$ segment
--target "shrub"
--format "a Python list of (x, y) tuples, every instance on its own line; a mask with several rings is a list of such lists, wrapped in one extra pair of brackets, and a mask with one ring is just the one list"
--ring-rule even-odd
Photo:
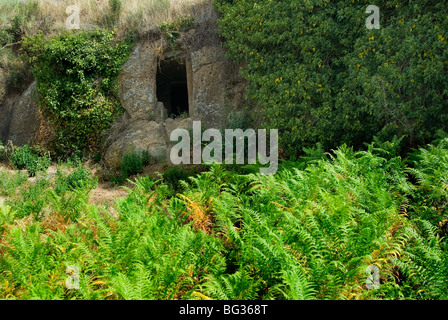
[(258, 104), (263, 111), (265, 128), (278, 128), (281, 148), (290, 156), (300, 155), (303, 147), (310, 147), (321, 141), (325, 150), (347, 143), (357, 148), (377, 135), (383, 140), (391, 139), (394, 135), (406, 137), (402, 148), (408, 149), (419, 144), (430, 142), (436, 130), (448, 128), (448, 110), (447, 97), (448, 78), (441, 76), (447, 72), (448, 38), (442, 30), (448, 30), (447, 7), (439, 2), (429, 6), (424, 0), (414, 1), (411, 7), (400, 1), (374, 1), (380, 9), (381, 25), (379, 30), (366, 28), (365, 23), (368, 16), (365, 11), (370, 2), (358, 1), (319, 1), (217, 0), (216, 5), (222, 16), (219, 21), (221, 35), (225, 38), (229, 56), (237, 62), (246, 62), (240, 72), (248, 81), (247, 96)]
[(73, 172), (68, 175), (67, 179), (67, 183), (69, 187), (74, 188), (78, 188), (80, 187), (91, 179), (91, 177), (89, 173), (83, 165), (79, 165)]
[(26, 168), (28, 172), (29, 176), (35, 176), (37, 172), (42, 171), (46, 171), (49, 167), (51, 163), (51, 160), (49, 156), (43, 156), (41, 157), (37, 156), (35, 161), (31, 162), (27, 168)]
[(119, 167), (122, 175), (127, 176), (138, 174), (142, 172), (144, 164), (143, 163), (143, 153), (137, 152), (130, 152), (124, 154), (121, 160)]
[(195, 170), (191, 168), (184, 168), (177, 166), (173, 166), (165, 171), (162, 175), (163, 179), (164, 182), (176, 193), (181, 190), (180, 189), (181, 185), (180, 181), (187, 181), (188, 177), (192, 176), (196, 174)]
[(149, 152), (145, 151), (141, 152), (139, 154), (142, 160), (142, 165), (145, 166), (149, 165), (151, 162), (151, 158), (149, 154)]
[(138, 174), (143, 172), (143, 168), (149, 164), (150, 164), (150, 154), (146, 151), (138, 151), (134, 150), (124, 154), (121, 159), (119, 165), (120, 176), (114, 176), (110, 179), (114, 183), (123, 183), (129, 176)]
[(55, 179), (55, 183), (54, 190), (58, 196), (62, 196), (68, 191), (72, 191), (78, 189), (93, 189), (96, 185), (96, 180), (92, 177), (91, 173), (87, 170), (85, 166), (80, 163), (72, 172), (66, 175), (58, 168)]
[(47, 155), (40, 156), (34, 152), (33, 148), (27, 145), (25, 145), (16, 149), (11, 155), (10, 159), (11, 163), (16, 169), (20, 170), (27, 169), (29, 176), (34, 176), (39, 171), (43, 171), (47, 170), (51, 163), (51, 158)]
[(35, 160), (35, 156), (36, 156), (33, 152), (31, 147), (27, 145), (22, 146), (24, 147), (19, 147), (16, 151), (12, 153), (10, 161), (11, 161), (11, 163), (16, 169), (21, 170), (26, 169), (27, 165), (31, 162)]

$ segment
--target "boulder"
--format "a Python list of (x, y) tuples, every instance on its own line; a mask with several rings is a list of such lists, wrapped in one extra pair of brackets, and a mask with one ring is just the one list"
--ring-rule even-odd
[(7, 96), (0, 106), (0, 138), (5, 143), (10, 140), (14, 145), (21, 146), (32, 143), (32, 142), (39, 130), (41, 122), (39, 115), (39, 110), (37, 102), (36, 88), (36, 84), (34, 81), (24, 93)]
[(156, 94), (156, 68), (157, 62), (156, 51), (153, 44), (140, 41), (135, 47), (129, 60), (124, 65), (118, 78), (119, 88), (119, 97), (122, 105), (132, 120), (154, 120), (156, 115), (156, 105), (157, 101)]
[(166, 134), (163, 124), (153, 121), (141, 120), (131, 122), (133, 123), (129, 126), (122, 132), (121, 131), (119, 138), (112, 142), (108, 147), (105, 153), (104, 160), (104, 164), (109, 168), (117, 168), (123, 155), (128, 152), (137, 151), (147, 151), (153, 160), (158, 161), (162, 161), (166, 160), (167, 153)]

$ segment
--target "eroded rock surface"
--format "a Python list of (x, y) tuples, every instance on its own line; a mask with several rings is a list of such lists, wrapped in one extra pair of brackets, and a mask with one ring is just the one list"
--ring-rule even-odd
[(32, 142), (38, 132), (40, 125), (39, 111), (37, 105), (36, 84), (34, 81), (24, 93), (11, 95), (6, 97), (0, 107), (0, 139), (5, 143), (11, 140), (14, 145), (21, 146)]
[[(170, 137), (171, 132), (177, 128), (191, 129), (193, 120), (201, 120), (203, 128), (223, 128), (227, 114), (225, 109), (226, 87), (229, 83), (229, 79), (235, 79), (235, 68), (229, 68), (230, 63), (225, 57), (224, 49), (220, 46), (206, 46), (193, 50), (185, 46), (179, 41), (174, 48), (164, 41), (158, 40), (151, 43), (141, 41), (136, 44), (131, 57), (124, 66), (119, 76), (119, 94), (120, 100), (126, 112), (114, 125), (106, 141), (106, 148), (104, 160), (105, 167), (116, 168), (123, 154), (130, 151), (148, 151), (152, 158), (158, 161), (168, 161), (171, 146)], [(157, 69), (160, 65), (160, 61), (165, 59), (176, 59), (185, 65), (188, 90), (188, 116), (180, 118), (170, 118), (168, 113), (162, 102), (158, 101), (157, 92)]]

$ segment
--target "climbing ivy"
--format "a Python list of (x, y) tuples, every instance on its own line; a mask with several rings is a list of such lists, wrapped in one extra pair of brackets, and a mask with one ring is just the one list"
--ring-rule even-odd
[(25, 37), (22, 41), (22, 48), (36, 80), (40, 108), (48, 118), (56, 134), (52, 144), (54, 151), (63, 156), (67, 156), (79, 151), (83, 153), (96, 152), (100, 145), (102, 135), (122, 109), (117, 96), (117, 88), (114, 81), (121, 67), (128, 57), (135, 38), (132, 33), (122, 42), (114, 41), (114, 31), (99, 30), (65, 34), (46, 40), (41, 32), (33, 36)]

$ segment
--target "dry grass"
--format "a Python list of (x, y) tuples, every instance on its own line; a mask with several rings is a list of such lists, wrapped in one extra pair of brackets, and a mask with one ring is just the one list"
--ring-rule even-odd
[[(70, 14), (66, 13), (67, 6), (76, 5), (80, 11), (80, 28), (84, 30), (107, 27), (111, 26), (107, 20), (112, 14), (111, 0), (20, 0), (4, 0), (0, 2), (0, 28), (8, 27), (15, 16), (19, 15), (28, 16), (27, 20), (22, 27), (22, 32), (32, 34), (40, 30), (47, 34), (58, 33), (62, 31), (66, 31), (66, 20)], [(171, 21), (180, 16), (193, 16), (202, 17), (203, 15), (211, 5), (212, 1), (208, 0), (115, 0), (121, 2), (121, 8), (117, 14), (113, 26), (119, 33), (131, 29), (137, 30), (139, 32), (144, 32), (165, 21)]]
[[(133, 30), (142, 36), (157, 30), (161, 23), (172, 21), (179, 17), (193, 17), (196, 22), (200, 23), (214, 17), (213, 0), (0, 0), (0, 106), (12, 83), (23, 82), (22, 80), (14, 80), (14, 74), (20, 74), (12, 70), (19, 68), (21, 63), (17, 57), (18, 41), (24, 35), (36, 34), (40, 30), (48, 37), (67, 32), (66, 21), (71, 14), (66, 12), (68, 6), (75, 5), (79, 8), (80, 30), (90, 30), (98, 28), (107, 28), (116, 30), (117, 39), (122, 39), (128, 30)], [(113, 12), (112, 3), (119, 3), (118, 10)]]

